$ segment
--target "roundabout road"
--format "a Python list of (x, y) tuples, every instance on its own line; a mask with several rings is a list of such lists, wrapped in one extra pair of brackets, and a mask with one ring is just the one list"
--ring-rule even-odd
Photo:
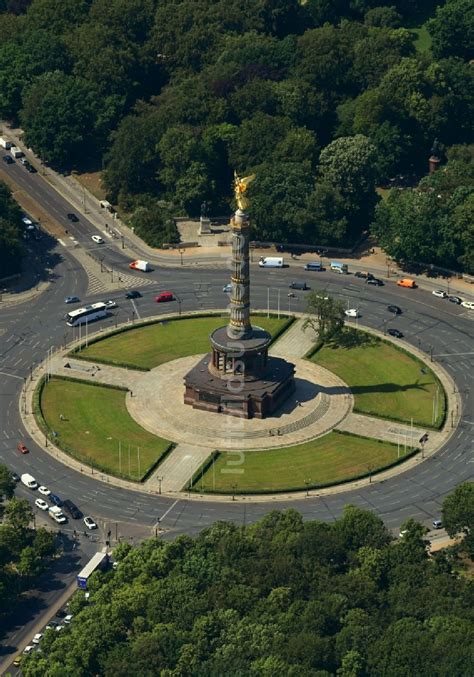
[[(196, 532), (218, 520), (232, 520), (241, 524), (257, 520), (271, 508), (295, 507), (308, 519), (332, 520), (338, 516), (347, 502), (373, 510), (383, 518), (388, 527), (395, 528), (406, 518), (412, 517), (428, 525), (434, 517), (439, 517), (442, 500), (457, 484), (472, 478), (473, 461), (472, 446), (473, 419), (472, 384), (474, 313), (437, 298), (422, 290), (401, 289), (389, 283), (380, 288), (371, 287), (353, 276), (304, 272), (300, 263), (292, 261), (290, 268), (268, 271), (252, 265), (252, 307), (265, 310), (268, 304), (273, 312), (304, 311), (304, 294), (296, 291), (296, 298), (287, 298), (288, 285), (291, 280), (304, 279), (313, 287), (324, 288), (360, 311), (363, 323), (382, 330), (391, 326), (400, 329), (409, 343), (433, 356), (452, 376), (462, 397), (463, 410), (459, 427), (442, 450), (416, 467), (384, 482), (374, 482), (357, 490), (321, 497), (315, 492), (308, 498), (267, 502), (246, 500), (230, 502), (178, 499), (150, 495), (110, 486), (68, 468), (36, 446), (24, 431), (19, 413), (19, 396), (24, 379), (29, 377), (31, 367), (45, 359), (48, 350), (76, 338), (77, 330), (66, 326), (63, 317), (65, 312), (64, 297), (75, 293), (84, 301), (98, 301), (100, 297), (86, 297), (87, 275), (59, 244), (59, 262), (54, 269), (55, 280), (39, 299), (0, 311), (0, 460), (19, 473), (30, 471), (39, 482), (47, 484), (63, 498), (71, 498), (86, 513), (139, 530), (159, 523), (171, 534)], [(125, 299), (122, 291), (107, 296), (118, 301), (115, 317), (94, 325), (94, 330), (134, 316), (145, 317), (170, 310), (170, 304), (156, 305), (154, 297), (157, 290), (169, 289), (179, 296), (182, 311), (224, 308), (227, 299), (221, 288), (228, 280), (227, 271), (183, 268), (158, 268), (150, 275), (155, 284), (142, 289), (143, 298), (132, 302)], [(127, 261), (114, 247), (104, 246), (105, 253), (125, 270)], [(385, 309), (390, 302), (399, 305), (404, 313), (396, 318)], [(31, 453), (22, 457), (16, 450), (18, 440), (24, 440)], [(32, 493), (19, 485), (18, 494), (33, 499)]]

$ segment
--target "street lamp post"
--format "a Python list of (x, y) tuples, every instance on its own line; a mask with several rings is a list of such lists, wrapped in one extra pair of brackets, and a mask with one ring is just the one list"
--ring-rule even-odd
[(180, 248), (179, 251), (180, 257), (180, 261), (181, 265), (185, 265), (183, 263), (183, 254), (185, 253), (185, 249)]
[(158, 479), (159, 486), (158, 487), (158, 492), (161, 496), (162, 490), (162, 482), (163, 478), (164, 477), (160, 476), (156, 479)]

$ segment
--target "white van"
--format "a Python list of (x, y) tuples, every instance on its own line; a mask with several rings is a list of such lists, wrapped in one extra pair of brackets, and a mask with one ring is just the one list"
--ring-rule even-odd
[(284, 265), (284, 261), (282, 257), (261, 257), (259, 261), (259, 267), (263, 267), (282, 268)]
[(21, 475), (21, 481), (24, 485), (30, 489), (34, 489), (33, 490), (38, 488), (38, 484), (34, 477), (27, 473), (25, 473)]
[(19, 148), (15, 146), (12, 146), (10, 150), (11, 155), (15, 158), (19, 158), (24, 156), (24, 155), (23, 151)]
[(137, 270), (145, 272), (150, 272), (151, 268), (150, 264), (146, 261), (142, 260), (134, 260), (136, 261), (132, 261), (129, 265), (129, 268), (133, 270)]

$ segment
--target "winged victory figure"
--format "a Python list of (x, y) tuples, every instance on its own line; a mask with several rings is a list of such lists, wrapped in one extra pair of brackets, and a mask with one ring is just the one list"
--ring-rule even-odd
[(255, 174), (246, 177), (240, 178), (234, 170), (234, 191), (235, 199), (239, 208), (243, 211), (248, 208), (249, 204), (249, 200), (244, 195), (246, 191), (248, 186), (255, 178)]

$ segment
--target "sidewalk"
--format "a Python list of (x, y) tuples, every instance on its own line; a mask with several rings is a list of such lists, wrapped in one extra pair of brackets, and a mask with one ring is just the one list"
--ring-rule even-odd
[[(100, 201), (91, 193), (72, 175), (62, 176), (49, 167), (45, 167), (31, 149), (27, 149), (21, 141), (22, 129), (13, 129), (4, 123), (7, 135), (22, 149), (35, 166), (41, 169), (42, 177), (81, 213), (85, 215), (101, 232), (106, 233), (106, 224), (117, 232), (120, 239), (123, 235), (125, 248), (130, 251), (130, 258), (143, 258), (157, 265), (174, 267), (178, 265), (189, 266), (225, 267), (231, 247), (209, 247), (187, 248), (182, 257), (178, 250), (161, 250), (150, 247), (119, 219), (115, 219), (100, 207)], [(430, 278), (425, 275), (412, 275), (404, 272), (379, 248), (375, 248), (374, 253), (346, 258), (332, 257), (349, 265), (351, 273), (360, 270), (371, 272), (383, 280), (407, 277), (416, 279), (419, 286), (430, 291), (439, 288), (457, 292), (474, 301), (474, 286), (463, 279), (451, 279), (449, 284), (442, 278)], [(274, 247), (267, 249), (251, 249), (251, 261), (256, 262), (262, 256), (277, 254)], [(304, 254), (297, 257), (294, 261), (302, 263), (320, 258), (313, 254)], [(293, 262), (287, 254), (288, 261), (292, 266)], [(327, 266), (330, 259), (323, 261)]]

